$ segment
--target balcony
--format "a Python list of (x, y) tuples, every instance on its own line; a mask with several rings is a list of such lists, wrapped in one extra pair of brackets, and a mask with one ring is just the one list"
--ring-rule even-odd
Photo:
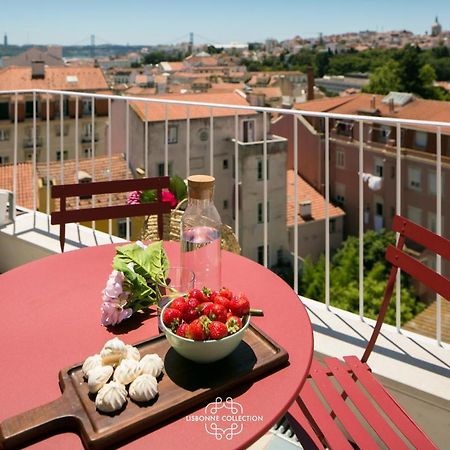
[[(446, 123), (254, 107), (239, 103), (229, 104), (148, 98), (124, 97), (82, 93), (79, 97), (108, 100), (108, 124), (104, 151), (89, 152), (85, 159), (79, 140), (68, 144), (72, 168), (55, 160), (53, 144), (47, 141), (43, 147), (44, 161), (29, 163), (30, 196), (23, 195), (19, 160), (11, 154), (11, 184), (0, 188), (13, 190), (20, 209), (14, 223), (0, 228), (0, 255), (14, 255), (14, 259), (0, 257), (0, 272), (31, 259), (58, 252), (58, 227), (49, 226), (51, 180), (62, 183), (72, 179), (73, 173), (88, 172), (94, 182), (114, 178), (113, 166), (119, 159), (128, 169), (126, 177), (138, 172), (148, 176), (173, 173), (184, 177), (192, 173), (209, 173), (217, 178), (216, 202), (224, 222), (232, 226), (246, 256), (270, 268), (279, 256), (288, 261), (289, 278), (293, 288), (309, 311), (315, 334), (315, 350), (320, 355), (360, 354), (373, 327), (373, 320), (368, 318), (364, 287), (364, 232), (375, 227), (381, 216), (386, 228), (390, 227), (393, 213), (414, 214), (412, 207), (422, 208), (419, 220), (444, 236), (450, 236), (450, 220), (443, 209), (443, 198), (449, 197), (450, 181), (450, 161), (443, 153), (442, 140), (450, 134), (450, 124)], [(443, 301), (435, 299), (434, 327), (429, 337), (405, 329), (401, 321), (402, 298), (397, 288), (395, 324), (385, 326), (370, 364), (384, 383), (439, 445), (446, 446), (450, 393), (450, 345), (444, 339)], [(357, 236), (359, 260), (355, 285), (358, 292), (358, 311), (352, 312), (336, 308), (331, 293), (331, 261), (336, 247), (333, 243), (336, 219), (342, 233)], [(306, 255), (302, 252), (315, 240), (319, 254), (324, 254), (324, 303), (301, 296), (300, 273)], [(110, 223), (103, 233), (78, 225), (68, 226), (66, 251), (107, 242), (121, 242)], [(323, 216), (313, 224), (316, 228), (312, 235), (305, 234), (312, 222), (302, 220), (299, 200), (304, 189), (300, 177), (293, 177), (289, 193), (285, 167), (304, 175), (319, 203)], [(436, 137), (435, 154), (414, 152), (402, 141), (402, 128), (426, 125)], [(372, 145), (360, 130), (381, 125), (392, 127), (396, 140), (387, 152), (385, 145)], [(411, 193), (408, 187), (408, 166), (421, 163), (424, 191)], [(381, 158), (384, 169), (381, 189), (372, 190), (362, 176), (375, 173), (374, 157)], [(243, 121), (256, 120), (253, 142), (245, 142)], [(137, 239), (139, 230), (128, 220), (124, 239)], [(330, 119), (345, 122), (344, 136), (330, 129)], [(98, 142), (98, 132), (80, 137), (82, 143)], [(341, 200), (343, 213), (336, 218), (332, 198)], [(337, 144), (344, 154), (338, 166), (333, 163)], [(80, 128), (79, 118), (64, 118), (75, 131)], [(78, 94), (55, 91), (37, 92), (71, 96)], [(274, 130), (274, 122), (285, 126), (283, 133)], [(429, 174), (433, 172), (434, 194), (429, 186)], [(45, 130), (49, 121), (38, 119)], [(321, 122), (317, 129), (310, 123), (315, 120)], [(37, 141), (28, 148), (42, 147)], [(286, 210), (293, 220), (288, 223)], [(18, 136), (13, 127), (11, 137)], [(18, 146), (12, 137), (12, 147)], [(349, 128), (353, 136), (350, 142)]]
[(93, 141), (98, 143), (99, 137), (98, 133), (93, 133), (95, 134), (89, 133), (85, 134), (84, 133), (81, 137), (81, 142), (84, 143), (90, 143)]
[(23, 148), (27, 149), (32, 148), (35, 146), (38, 148), (42, 147), (43, 143), (43, 139), (40, 137), (36, 137), (36, 139), (35, 139), (28, 137), (23, 139)]

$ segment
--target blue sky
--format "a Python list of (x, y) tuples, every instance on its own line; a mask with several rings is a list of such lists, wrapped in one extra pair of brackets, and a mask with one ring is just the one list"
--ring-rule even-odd
[(419, 34), (429, 30), (437, 13), (444, 29), (450, 29), (450, 0), (246, 0), (165, 0), (18, 0), (12, 1), (2, 0), (0, 4), (0, 34), (7, 32), (9, 43), (21, 45), (27, 43), (43, 44), (88, 45), (90, 34), (96, 34), (96, 44), (110, 43), (125, 44), (172, 44), (188, 39), (189, 32), (194, 32), (194, 41), (198, 43), (209, 42), (223, 43), (236, 42), (262, 41), (269, 37), (284, 39), (299, 35), (309, 37), (349, 31), (407, 29)]

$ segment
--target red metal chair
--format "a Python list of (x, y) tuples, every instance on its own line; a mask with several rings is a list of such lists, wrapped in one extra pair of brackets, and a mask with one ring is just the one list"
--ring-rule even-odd
[[(450, 281), (403, 251), (406, 238), (411, 240), (450, 261), (450, 241), (400, 216), (395, 216), (392, 229), (400, 234), (396, 246), (388, 245), (385, 258), (392, 266), (377, 321), (370, 339), (361, 360), (355, 356), (344, 357), (344, 361), (330, 357), (323, 358), (325, 365), (313, 359), (308, 379), (287, 415), (291, 427), (305, 448), (352, 449), (356, 446), (362, 449), (380, 448), (380, 442), (377, 443), (369, 431), (371, 429), (389, 449), (405, 449), (413, 447), (420, 449), (437, 449), (436, 445), (414, 422), (374, 376), (366, 363), (378, 337), (394, 288), (398, 268), (424, 284), (447, 300), (450, 300)], [(360, 413), (356, 415), (346, 401), (347, 397)]]
[[(60, 224), (60, 241), (61, 251), (64, 251), (65, 235), (65, 224), (68, 223), (150, 215), (157, 215), (158, 219), (158, 234), (162, 239), (163, 233), (163, 215), (171, 212), (170, 204), (162, 201), (162, 189), (169, 189), (170, 177), (158, 177), (112, 181), (57, 185), (52, 186), (51, 193), (51, 198), (60, 198), (60, 210), (51, 213), (51, 224)], [(148, 190), (154, 188), (157, 192), (157, 199), (149, 203), (136, 204), (128, 205), (128, 204), (108, 206), (80, 208), (81, 209), (66, 209), (66, 202), (67, 198), (72, 197), (89, 198), (94, 195), (120, 193)]]

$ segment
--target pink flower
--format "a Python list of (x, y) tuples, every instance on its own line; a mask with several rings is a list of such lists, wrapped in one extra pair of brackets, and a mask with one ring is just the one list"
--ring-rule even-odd
[(134, 191), (130, 192), (127, 198), (127, 203), (128, 205), (139, 204), (141, 203), (141, 196), (142, 192), (140, 191)]
[(102, 304), (101, 308), (102, 314), (101, 318), (101, 322), (103, 326), (110, 326), (115, 325), (126, 319), (127, 319), (131, 316), (133, 312), (131, 308), (124, 309), (119, 303), (106, 301)]
[(113, 298), (117, 298), (124, 294), (123, 289), (123, 282), (125, 278), (123, 273), (116, 270), (113, 270), (110, 275), (107, 281), (106, 286), (103, 292), (106, 297)]
[(162, 192), (162, 201), (164, 202), (168, 202), (172, 208), (176, 206), (177, 204), (177, 200), (175, 196), (172, 192), (165, 190), (163, 191)]
[(103, 302), (101, 308), (102, 314), (101, 321), (102, 325), (107, 326), (114, 325), (130, 317), (133, 311), (131, 308), (123, 308), (127, 303), (129, 293), (123, 290), (123, 281), (125, 280), (125, 276), (121, 271), (113, 270), (108, 278), (105, 289), (103, 291)]

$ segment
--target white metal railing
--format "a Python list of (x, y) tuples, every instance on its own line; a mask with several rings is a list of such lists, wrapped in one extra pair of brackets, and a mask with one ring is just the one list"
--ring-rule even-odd
[[(297, 150), (299, 143), (297, 121), (299, 117), (319, 118), (324, 120), (325, 125), (324, 129), (325, 215), (325, 301), (328, 308), (330, 304), (330, 217), (329, 207), (330, 200), (330, 120), (341, 120), (351, 124), (353, 129), (359, 129), (358, 154), (358, 180), (359, 200), (358, 204), (359, 266), (359, 317), (364, 320), (364, 269), (363, 265), (364, 201), (363, 169), (365, 141), (364, 136), (364, 125), (384, 125), (395, 127), (396, 133), (396, 187), (395, 191), (396, 203), (396, 213), (401, 214), (402, 188), (401, 172), (402, 164), (402, 126), (415, 127), (433, 127), (436, 131), (436, 230), (439, 235), (442, 231), (442, 154), (441, 141), (442, 129), (450, 133), (450, 123), (438, 121), (430, 121), (370, 116), (353, 115), (240, 105), (125, 96), (119, 96), (80, 92), (36, 89), (28, 90), (0, 91), (0, 96), (5, 95), (12, 96), (14, 106), (13, 111), (13, 191), (17, 193), (18, 135), (18, 94), (33, 95), (32, 141), (33, 187), (33, 211), (37, 210), (37, 172), (36, 168), (38, 138), (36, 134), (37, 118), (36, 96), (40, 94), (59, 96), (59, 113), (60, 182), (64, 184), (64, 159), (64, 123), (66, 119), (64, 112), (64, 97), (75, 98), (75, 134), (74, 146), (76, 171), (78, 171), (80, 160), (80, 146), (79, 123), (80, 99), (90, 99), (90, 142), (92, 166), (92, 180), (95, 181), (95, 168), (96, 146), (100, 135), (96, 132), (96, 117), (95, 108), (97, 100), (107, 100), (108, 107), (107, 118), (110, 126), (112, 118), (112, 101), (122, 101), (125, 105), (125, 157), (128, 162), (133, 151), (130, 145), (131, 134), (130, 125), (130, 102), (144, 102), (144, 169), (146, 177), (151, 175), (149, 168), (149, 127), (147, 112), (154, 104), (165, 104), (164, 129), (164, 175), (169, 173), (169, 126), (168, 105), (184, 105), (186, 109), (186, 138), (185, 155), (186, 176), (190, 173), (191, 137), (191, 107), (198, 106), (209, 108), (209, 144), (208, 155), (210, 175), (214, 172), (215, 145), (214, 138), (215, 119), (213, 113), (215, 108), (236, 110), (261, 113), (263, 134), (261, 155), (263, 159), (262, 193), (263, 201), (263, 264), (268, 267), (269, 227), (268, 207), (269, 189), (268, 165), (269, 123), (270, 115), (277, 114), (293, 117), (293, 148)], [(240, 217), (240, 184), (241, 180), (239, 126), (238, 114), (234, 113), (234, 130), (230, 130), (230, 139), (234, 144), (234, 224), (235, 234), (239, 238), (242, 221)], [(298, 292), (299, 283), (298, 270), (298, 216), (299, 210), (297, 201), (299, 190), (297, 177), (294, 177), (294, 245), (293, 252), (294, 290)], [(50, 98), (46, 97), (46, 140), (45, 149), (46, 175), (50, 176), (51, 147), (50, 124)], [(441, 299), (437, 296), (436, 335), (437, 344), (441, 344)], [(109, 180), (112, 176), (111, 164), (112, 150), (112, 127), (108, 126), (106, 140), (107, 146), (106, 153), (109, 157)], [(396, 315), (396, 329), (400, 332), (400, 276), (397, 280)], [(294, 150), (293, 159), (294, 173), (298, 173), (302, 163), (298, 158), (298, 153)], [(50, 214), (50, 183), (47, 183), (47, 214)], [(130, 221), (127, 220), (126, 239), (130, 239)], [(437, 271), (441, 271), (441, 260), (439, 256), (436, 261)], [(109, 221), (109, 232), (112, 233), (112, 225)]]

